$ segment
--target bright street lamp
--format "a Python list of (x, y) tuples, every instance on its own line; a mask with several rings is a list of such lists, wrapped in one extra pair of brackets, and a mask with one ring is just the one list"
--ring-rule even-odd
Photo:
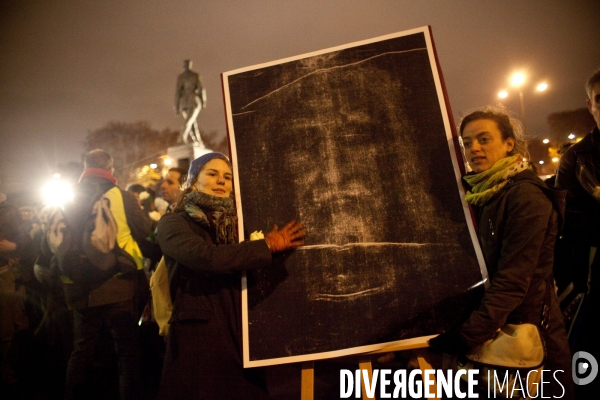
[[(524, 72), (520, 71), (510, 76), (509, 81), (511, 86), (515, 87), (518, 91), (520, 101), (521, 117), (523, 125), (526, 125), (526, 120), (524, 100), (523, 87), (527, 80), (527, 77)], [(544, 82), (540, 82), (536, 87), (537, 92), (543, 92), (548, 88), (548, 84)], [(503, 90), (498, 93), (498, 97), (503, 99), (508, 97), (508, 90)]]
[(525, 82), (526, 78), (524, 73), (522, 72), (517, 72), (512, 75), (510, 79), (510, 82), (512, 86), (519, 87)]

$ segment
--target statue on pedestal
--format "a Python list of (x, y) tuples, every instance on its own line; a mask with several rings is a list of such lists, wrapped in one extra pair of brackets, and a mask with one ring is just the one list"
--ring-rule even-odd
[(192, 64), (192, 60), (184, 60), (184, 71), (178, 75), (175, 97), (175, 109), (177, 114), (182, 114), (185, 120), (185, 124), (178, 141), (188, 144), (190, 137), (196, 147), (204, 148), (197, 122), (197, 118), (201, 110), (206, 108), (206, 91), (203, 85), (201, 77), (191, 69)]

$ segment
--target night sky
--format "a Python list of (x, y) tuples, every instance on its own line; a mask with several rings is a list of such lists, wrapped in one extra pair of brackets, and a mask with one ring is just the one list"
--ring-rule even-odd
[[(596, 0), (552, 1), (422, 0), (296, 0), (272, 0), (92, 1), (58, 0), (54, 1), (4, 0), (0, 7), (0, 191), (5, 193), (34, 188), (50, 178), (58, 163), (81, 160), (83, 141), (87, 133), (113, 121), (126, 122), (149, 121), (154, 129), (179, 129), (182, 121), (173, 110), (175, 83), (184, 59), (193, 59), (193, 69), (203, 76), (208, 96), (208, 108), (199, 115), (200, 129), (226, 134), (220, 76), (222, 72), (427, 25), (431, 26), (452, 109), (456, 120), (475, 107), (498, 103), (497, 91), (508, 87), (509, 74), (523, 68), (530, 78), (524, 92), (527, 126), (531, 135), (544, 135), (547, 131), (546, 116), (552, 112), (570, 110), (585, 106), (584, 80), (600, 65), (598, 38), (600, 3)], [(512, 111), (520, 113), (518, 97), (514, 89), (504, 103)], [(549, 88), (544, 94), (534, 93), (534, 82), (547, 80)]]

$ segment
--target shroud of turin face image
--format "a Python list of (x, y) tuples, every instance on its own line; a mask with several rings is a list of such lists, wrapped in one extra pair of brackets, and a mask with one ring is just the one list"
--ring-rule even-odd
[[(414, 35), (318, 55), (229, 76), (240, 190), (244, 229), (248, 232), (262, 229), (266, 217), (272, 225), (297, 217), (305, 226), (308, 233), (304, 245), (285, 258), (285, 272), (275, 286), (268, 270), (252, 273), (248, 291), (251, 323), (250, 338), (266, 336), (283, 343), (281, 350), (267, 349), (268, 357), (279, 357), (437, 333), (448, 321), (425, 318), (449, 297), (462, 298), (467, 288), (481, 280), (480, 269), (465, 220), (424, 35)], [(274, 329), (269, 319), (281, 319), (283, 314), (287, 325)], [(283, 305), (287, 298), (296, 300), (293, 311)]]

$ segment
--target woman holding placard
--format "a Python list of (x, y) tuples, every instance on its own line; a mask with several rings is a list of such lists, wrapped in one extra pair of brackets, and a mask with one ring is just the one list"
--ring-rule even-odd
[(198, 158), (191, 163), (186, 186), (173, 213), (165, 214), (159, 222), (157, 231), (158, 241), (163, 252), (169, 275), (169, 285), (173, 306), (159, 398), (166, 399), (269, 399), (264, 375), (260, 369), (244, 369), (242, 365), (241, 336), (240, 271), (268, 267), (271, 263), (271, 254), (292, 249), (302, 245), (305, 234), (302, 225), (293, 220), (280, 230), (276, 227), (262, 239), (238, 243), (236, 213), (231, 196), (233, 179), (231, 165), (222, 153), (212, 152)]
[[(527, 160), (527, 153), (521, 124), (502, 111), (489, 108), (471, 113), (461, 120), (460, 131), (466, 160), (472, 170), (463, 179), (469, 187), (465, 199), (473, 208), (478, 222), (478, 235), (491, 282), (479, 305), (459, 327), (430, 340), (433, 349), (451, 353), (465, 354), (471, 360), (486, 356), (490, 348), (502, 344), (504, 339), (513, 339), (515, 331), (527, 326), (542, 340), (539, 363), (543, 361), (543, 369), (553, 371), (544, 375), (543, 395), (572, 399), (571, 358), (562, 317), (554, 290), (552, 274), (554, 247), (559, 221), (564, 210), (564, 193), (548, 188), (535, 174)], [(509, 351), (500, 354), (500, 364), (510, 365)], [(516, 354), (517, 364), (529, 355)], [(515, 350), (515, 346), (509, 346), (509, 350)]]

